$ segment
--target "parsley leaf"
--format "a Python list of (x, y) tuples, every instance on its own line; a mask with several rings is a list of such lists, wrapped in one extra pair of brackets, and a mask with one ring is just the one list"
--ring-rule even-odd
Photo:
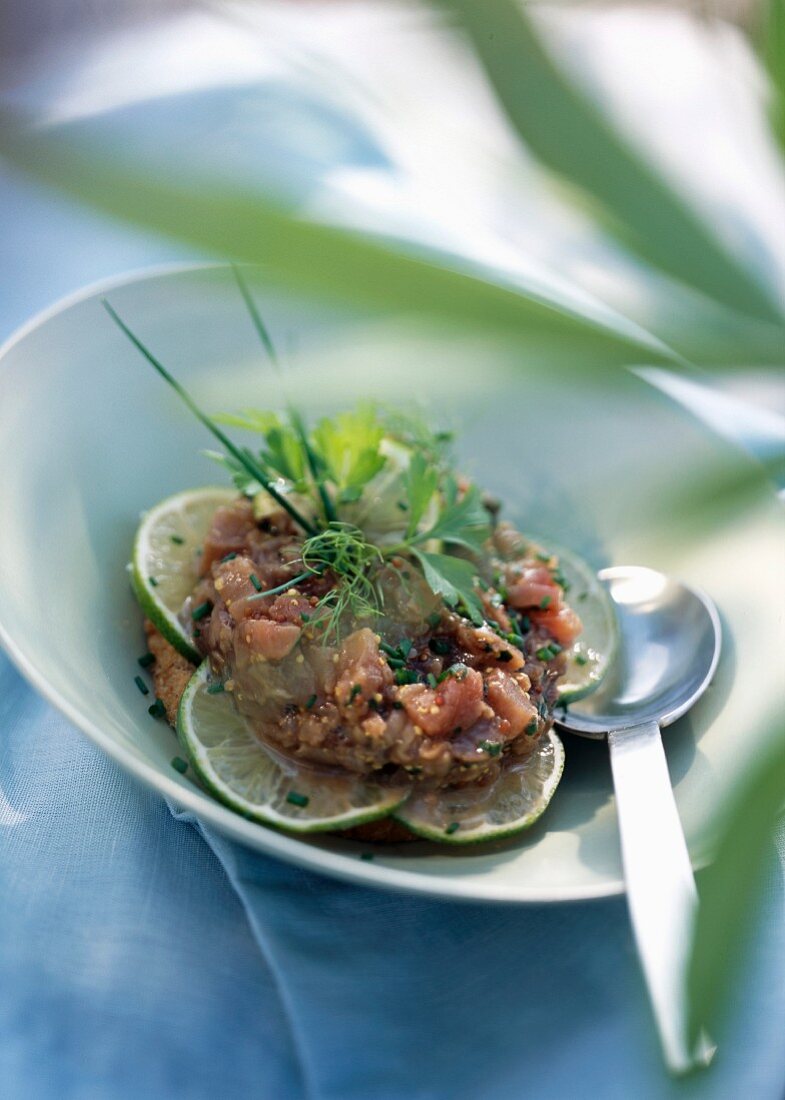
[(363, 488), (383, 467), (386, 460), (379, 447), (384, 435), (384, 428), (378, 419), (373, 405), (363, 403), (356, 410), (340, 414), (334, 418), (321, 420), (311, 435), (313, 449), (344, 500), (357, 499)]
[(461, 545), (475, 552), (480, 552), (490, 533), (487, 514), (482, 502), (477, 486), (470, 486), (461, 498), (457, 499), (448, 484), (445, 491), (446, 504), (433, 525), (419, 536), (417, 542), (433, 538)]
[(206, 449), (203, 454), (220, 465), (228, 471), (236, 488), (244, 495), (251, 498), (256, 496), (264, 487), (260, 481), (250, 475), (244, 466), (231, 455)]
[(442, 596), (446, 603), (452, 607), (462, 605), (475, 625), (481, 625), (484, 620), (483, 608), (475, 589), (476, 568), (469, 560), (438, 553), (426, 552), (416, 547), (412, 547), (411, 552), (421, 564), (427, 584), (435, 594)]
[(213, 419), (224, 424), (260, 434), (264, 437), (266, 448), (260, 452), (257, 459), (266, 470), (291, 482), (296, 491), (303, 492), (306, 487), (305, 481), (307, 458), (306, 448), (296, 425), (287, 423), (274, 413), (252, 409), (246, 409), (238, 414), (219, 414)]
[(407, 498), (408, 514), (407, 538), (415, 534), (417, 527), (433, 497), (438, 484), (439, 476), (438, 470), (428, 463), (423, 455), (419, 452), (412, 455), (405, 475), (404, 486)]

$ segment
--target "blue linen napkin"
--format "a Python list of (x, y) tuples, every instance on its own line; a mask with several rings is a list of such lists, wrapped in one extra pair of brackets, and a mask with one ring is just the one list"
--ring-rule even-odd
[(253, 1096), (266, 1100), (560, 1100), (586, 1094), (604, 1100), (669, 1097), (780, 1100), (785, 1082), (785, 901), (781, 859), (771, 861), (764, 904), (728, 1032), (710, 1071), (687, 1082), (670, 1082), (662, 1067), (622, 899), (551, 907), (498, 907), (437, 901), (349, 886), (250, 852), (177, 813), (172, 818), (159, 797), (137, 786), (29, 688), (4, 657), (0, 657), (0, 1080), (9, 1098), (201, 1098)]

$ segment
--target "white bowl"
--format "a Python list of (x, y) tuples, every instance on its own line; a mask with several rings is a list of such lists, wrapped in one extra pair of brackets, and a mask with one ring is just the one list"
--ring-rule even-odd
[(125, 568), (140, 511), (178, 489), (222, 480), (219, 471), (199, 452), (212, 441), (109, 320), (98, 299), (106, 292), (121, 315), (211, 410), (282, 403), (282, 386), (308, 410), (332, 409), (373, 393), (392, 400), (423, 395), (461, 429), (460, 452), (464, 467), (507, 501), (508, 513), (528, 530), (583, 552), (597, 565), (626, 562), (651, 565), (707, 589), (720, 607), (728, 640), (714, 685), (700, 704), (666, 734), (666, 748), (690, 851), (696, 863), (708, 859), (715, 801), (767, 733), (781, 679), (783, 587), (779, 517), (772, 497), (764, 493), (742, 523), (715, 520), (697, 539), (690, 519), (662, 523), (685, 478), (715, 461), (730, 469), (743, 460), (641, 380), (622, 373), (611, 390), (529, 376), (510, 350), (456, 336), (394, 332), (378, 318), (348, 316), (258, 291), (258, 300), (283, 351), (296, 342), (297, 358), (282, 380), (265, 365), (236, 287), (224, 268), (172, 269), (128, 277), (78, 294), (31, 321), (0, 354), (0, 637), (17, 666), (48, 699), (130, 773), (232, 838), (263, 852), (354, 881), (448, 897), (513, 902), (538, 902), (604, 896), (623, 890), (607, 754), (604, 745), (568, 739), (565, 780), (540, 823), (516, 841), (463, 852), (422, 843), (378, 850), (373, 863), (358, 858), (365, 847), (338, 837), (297, 840), (245, 820), (219, 804), (171, 767), (177, 741), (165, 725), (150, 718), (133, 680), (143, 645), (140, 614), (130, 593)]

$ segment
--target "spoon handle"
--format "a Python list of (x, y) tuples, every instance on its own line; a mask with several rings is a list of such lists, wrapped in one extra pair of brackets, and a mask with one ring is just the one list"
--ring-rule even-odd
[(672, 789), (659, 727), (655, 721), (609, 733), (608, 739), (620, 830), (622, 855), (632, 925), (667, 1065), (672, 1072), (681, 1073), (709, 1063), (715, 1049), (703, 1035), (694, 1049), (690, 1049), (687, 1032), (686, 997), (686, 974), (691, 934), (698, 902), (690, 860)]

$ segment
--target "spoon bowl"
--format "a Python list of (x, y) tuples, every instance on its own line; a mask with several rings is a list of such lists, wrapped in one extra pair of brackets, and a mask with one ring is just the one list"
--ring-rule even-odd
[(595, 693), (571, 705), (561, 724), (571, 732), (592, 738), (605, 738), (609, 732), (652, 721), (664, 727), (680, 718), (706, 690), (715, 672), (720, 653), (721, 627), (717, 610), (708, 596), (653, 569), (634, 566), (604, 568), (598, 575), (607, 586), (616, 611), (620, 633), (620, 643), (617, 657), (604, 682)]

